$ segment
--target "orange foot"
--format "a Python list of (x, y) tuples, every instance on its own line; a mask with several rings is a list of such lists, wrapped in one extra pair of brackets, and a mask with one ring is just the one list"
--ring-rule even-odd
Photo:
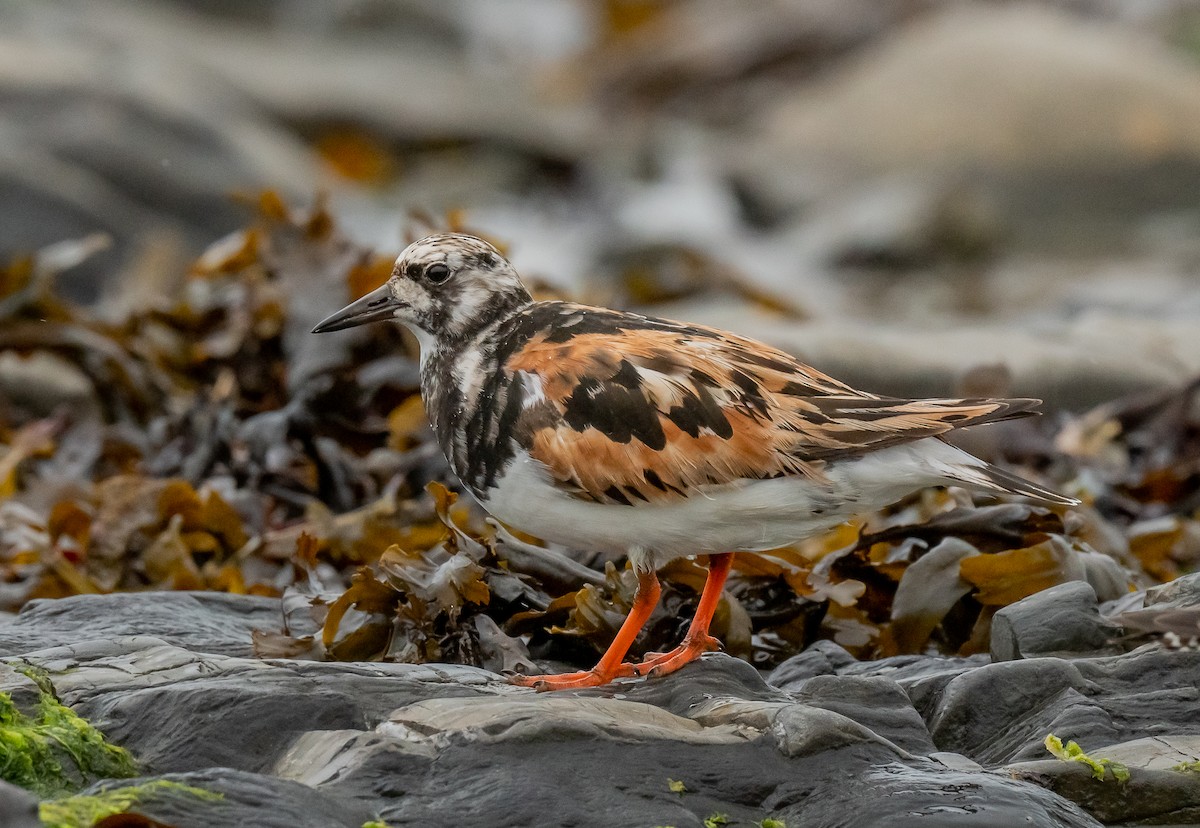
[(630, 677), (637, 675), (634, 664), (622, 663), (612, 670), (601, 670), (599, 666), (590, 670), (552, 675), (515, 675), (509, 677), (510, 683), (526, 687), (531, 687), (538, 692), (543, 692), (568, 689), (577, 689), (604, 685), (617, 678)]
[(633, 667), (635, 674), (641, 676), (662, 676), (676, 671), (685, 665), (695, 660), (703, 653), (722, 649), (719, 640), (705, 633), (700, 633), (686, 638), (677, 648), (665, 653), (648, 653), (646, 659)]

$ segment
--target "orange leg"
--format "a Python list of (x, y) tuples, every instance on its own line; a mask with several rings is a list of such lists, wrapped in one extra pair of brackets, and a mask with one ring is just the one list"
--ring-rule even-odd
[(638, 586), (633, 605), (612, 643), (593, 669), (585, 671), (554, 675), (514, 676), (509, 679), (512, 683), (542, 691), (591, 687), (605, 684), (617, 677), (635, 676), (634, 665), (623, 663), (624, 657), (657, 605), (661, 590), (657, 577), (653, 571), (638, 573)]
[(720, 649), (721, 643), (707, 633), (722, 594), (724, 584), (728, 576), (733, 556), (732, 552), (709, 556), (709, 573), (696, 612), (683, 641), (678, 647), (666, 653), (648, 654), (648, 658), (633, 668), (637, 675), (665, 675), (675, 671), (699, 657), (702, 653)]

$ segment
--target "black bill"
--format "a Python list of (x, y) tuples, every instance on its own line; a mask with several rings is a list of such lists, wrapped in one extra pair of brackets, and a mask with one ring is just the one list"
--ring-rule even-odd
[(337, 331), (376, 321), (394, 318), (394, 311), (403, 305), (393, 297), (387, 285), (385, 284), (324, 319), (313, 328), (313, 333), (319, 333)]

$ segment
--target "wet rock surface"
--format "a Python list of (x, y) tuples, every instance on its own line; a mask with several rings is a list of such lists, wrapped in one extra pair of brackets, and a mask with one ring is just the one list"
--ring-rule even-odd
[(1118, 629), (1101, 617), (1094, 589), (1087, 582), (1073, 581), (1037, 593), (999, 610), (993, 618), (991, 634), (991, 656), (996, 661), (1005, 661), (1042, 654), (1061, 652), (1091, 652), (1102, 648), (1113, 638)]
[[(4, 628), (5, 690), (33, 697), (31, 683), (11, 667), (30, 665), (46, 670), (59, 698), (135, 754), (147, 779), (165, 779), (223, 794), (212, 802), (167, 788), (145, 798), (138, 810), (174, 826), (358, 826), (375, 817), (393, 825), (698, 825), (718, 812), (735, 824), (755, 824), (769, 816), (795, 825), (995, 825), (1096, 826), (1103, 820), (1187, 817), (1196, 806), (1197, 776), (1170, 768), (1195, 759), (1200, 745), (1200, 652), (1149, 645), (1118, 655), (1074, 654), (991, 663), (986, 657), (903, 656), (861, 663), (830, 642), (821, 642), (764, 677), (746, 663), (718, 653), (662, 680), (628, 681), (589, 691), (540, 695), (510, 685), (492, 672), (457, 665), (339, 664), (248, 657), (249, 629), (277, 630), (282, 622), (277, 602), (248, 597), (169, 593), (91, 597), (32, 604)], [(1129, 788), (1091, 778), (1088, 767), (1050, 758), (1041, 742), (1049, 732), (1071, 739), (1130, 767)]]
[(1091, 769), (1082, 763), (1045, 760), (1014, 763), (1005, 768), (1016, 778), (1034, 782), (1075, 801), (1106, 823), (1137, 823), (1144, 820), (1153, 824), (1196, 824), (1200, 819), (1200, 774), (1183, 770), (1200, 752), (1200, 738), (1192, 737), (1152, 737), (1104, 746), (1090, 752), (1093, 757), (1119, 763), (1131, 771), (1129, 782), (1117, 784), (1107, 773), (1104, 781), (1097, 780)]

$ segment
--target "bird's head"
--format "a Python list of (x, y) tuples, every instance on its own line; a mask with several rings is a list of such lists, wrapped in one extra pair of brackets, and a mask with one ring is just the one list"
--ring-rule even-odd
[(491, 245), (476, 237), (460, 234), (437, 234), (415, 241), (400, 254), (386, 283), (322, 321), (313, 329), (314, 333), (340, 330), (379, 320), (393, 319), (404, 323), (414, 330), (425, 348), (437, 342), (454, 342), (469, 338), (482, 328), (533, 301), (511, 264)]

